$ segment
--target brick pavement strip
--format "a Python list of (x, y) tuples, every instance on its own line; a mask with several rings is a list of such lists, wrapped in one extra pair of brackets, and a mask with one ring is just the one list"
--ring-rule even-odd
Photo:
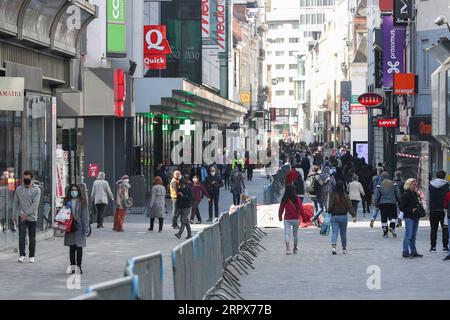
[[(148, 218), (141, 215), (128, 215), (125, 224), (125, 233), (113, 233), (111, 219), (106, 220), (105, 229), (99, 230), (93, 228), (93, 234), (88, 240), (88, 245), (84, 252), (83, 259), (83, 274), (81, 280), (81, 290), (68, 290), (65, 283), (69, 277), (65, 272), (69, 263), (68, 248), (64, 247), (62, 238), (55, 238), (37, 242), (36, 264), (17, 264), (18, 255), (12, 249), (0, 252), (0, 268), (1, 272), (0, 283), (0, 299), (43, 299), (56, 300), (69, 299), (84, 293), (84, 289), (94, 284), (122, 277), (127, 260), (132, 257), (157, 251), (163, 252), (164, 278), (163, 287), (164, 299), (173, 299), (173, 279), (171, 257), (171, 250), (182, 242), (174, 237), (176, 231), (171, 228), (171, 214), (166, 216), (164, 229), (162, 233), (155, 232), (151, 233), (147, 231), (149, 223)], [(267, 184), (267, 180), (260, 176), (256, 170), (253, 182), (247, 183), (250, 196), (255, 196), (262, 202), (263, 185)], [(220, 212), (227, 211), (232, 201), (232, 197), (229, 191), (221, 190)], [(207, 201), (204, 199), (200, 207), (203, 221), (207, 220), (208, 214)], [(193, 230), (198, 231), (203, 225), (194, 225)], [(170, 211), (171, 207), (170, 201), (166, 210)]]

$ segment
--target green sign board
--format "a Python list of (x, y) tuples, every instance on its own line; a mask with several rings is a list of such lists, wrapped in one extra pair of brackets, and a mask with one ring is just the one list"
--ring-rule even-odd
[(119, 58), (126, 57), (127, 53), (126, 40), (126, 0), (107, 0), (107, 56)]
[(357, 104), (359, 105), (360, 103), (358, 101), (359, 96), (357, 95), (352, 95), (352, 99), (351, 104)]

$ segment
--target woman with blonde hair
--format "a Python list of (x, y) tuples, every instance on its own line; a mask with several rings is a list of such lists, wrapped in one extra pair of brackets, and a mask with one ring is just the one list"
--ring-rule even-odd
[(401, 197), (400, 210), (404, 213), (405, 229), (405, 235), (403, 245), (403, 252), (402, 256), (405, 258), (419, 258), (423, 257), (422, 255), (417, 253), (416, 244), (416, 237), (418, 229), (420, 217), (418, 210), (420, 203), (420, 198), (417, 192), (417, 181), (414, 179), (408, 179), (404, 185), (404, 192)]
[(159, 222), (159, 232), (162, 232), (165, 210), (165, 204), (166, 190), (163, 184), (162, 177), (156, 176), (153, 180), (153, 184), (150, 201), (146, 208), (145, 212), (147, 217), (150, 217), (150, 227), (147, 231), (153, 231), (155, 219), (158, 218)]

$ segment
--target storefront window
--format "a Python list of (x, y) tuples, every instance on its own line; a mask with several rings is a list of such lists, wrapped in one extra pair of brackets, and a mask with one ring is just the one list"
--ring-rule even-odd
[(21, 171), (21, 154), (22, 116), (22, 112), (6, 111), (0, 111), (0, 230), (2, 231), (7, 230), (12, 228), (11, 221), (14, 192), (19, 183), (19, 174)]

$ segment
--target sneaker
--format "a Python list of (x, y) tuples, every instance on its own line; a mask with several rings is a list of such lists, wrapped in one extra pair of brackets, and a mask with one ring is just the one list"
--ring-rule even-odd
[(396, 226), (398, 228), (402, 227), (402, 220), (399, 220)]
[(212, 219), (209, 219), (205, 222), (210, 223), (212, 222)]
[(29, 259), (29, 263), (35, 263), (35, 258), (34, 257), (30, 257)]
[(298, 252), (298, 249), (296, 248), (293, 249), (293, 253), (295, 256)]
[(292, 252), (289, 250), (287, 250), (286, 253), (286, 255), (292, 255)]
[(412, 253), (411, 256), (411, 258), (423, 258), (423, 255), (416, 253)]
[(337, 255), (336, 248), (332, 248), (332, 255)]
[(180, 239), (181, 237), (181, 235), (177, 233), (175, 235), (176, 238)]
[(201, 222), (203, 221), (199, 221), (195, 224), (199, 224), (198, 225), (203, 223)]
[(19, 263), (25, 263), (26, 261), (26, 257), (25, 256), (21, 256), (18, 260)]
[(187, 240), (192, 238), (192, 235), (188, 235), (185, 239)]
[(433, 248), (430, 248), (429, 252), (432, 253), (436, 253), (436, 248), (432, 247)]
[(370, 222), (370, 228), (373, 228), (374, 226), (374, 219), (372, 218)]
[(383, 238), (388, 238), (388, 232), (384, 232), (383, 234)]
[(181, 228), (177, 225), (175, 225), (171, 227), (176, 230)]
[(189, 220), (190, 225), (191, 224), (194, 224), (194, 221), (193, 220)]
[(447, 261), (450, 260), (450, 255), (448, 256), (446, 256), (443, 260), (443, 261)]
[(345, 248), (344, 247), (343, 252), (344, 255), (348, 253), (347, 249)]
[(442, 250), (442, 252), (446, 253), (450, 252), (449, 251), (448, 247), (444, 247)]
[(391, 234), (392, 234), (393, 238), (397, 238), (397, 235), (394, 229), (390, 227), (388, 228), (390, 229), (388, 229)]

